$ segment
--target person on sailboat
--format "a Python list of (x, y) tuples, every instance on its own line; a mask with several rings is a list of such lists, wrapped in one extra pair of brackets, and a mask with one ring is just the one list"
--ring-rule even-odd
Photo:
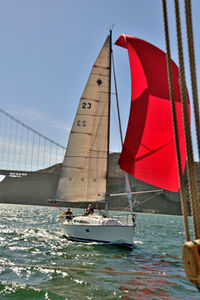
[(94, 209), (91, 203), (90, 205), (89, 203), (88, 208), (86, 211), (85, 215), (93, 214), (94, 213)]
[(73, 215), (70, 208), (69, 207), (66, 213), (65, 212), (66, 218), (67, 220), (71, 220), (73, 217)]

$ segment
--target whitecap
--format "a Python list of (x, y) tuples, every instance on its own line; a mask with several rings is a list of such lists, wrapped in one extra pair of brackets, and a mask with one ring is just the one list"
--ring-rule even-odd
[(135, 241), (132, 243), (137, 244), (144, 244), (144, 242), (140, 241)]

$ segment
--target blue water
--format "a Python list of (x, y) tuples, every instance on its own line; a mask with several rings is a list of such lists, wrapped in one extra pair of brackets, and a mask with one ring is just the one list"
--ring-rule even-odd
[[(134, 240), (134, 248), (130, 250), (116, 246), (102, 245), (92, 243), (88, 244), (71, 242), (62, 237), (59, 226), (60, 214), (59, 210), (55, 208), (0, 204), (0, 299), (46, 299), (75, 299), (176, 299), (200, 299), (200, 292), (186, 278), (181, 258), (182, 245), (185, 239), (183, 221), (181, 216), (175, 216), (151, 214), (138, 214)], [(52, 270), (48, 268), (25, 268), (22, 264), (42, 266), (67, 267), (67, 270)], [(2, 266), (3, 262), (14, 266)]]

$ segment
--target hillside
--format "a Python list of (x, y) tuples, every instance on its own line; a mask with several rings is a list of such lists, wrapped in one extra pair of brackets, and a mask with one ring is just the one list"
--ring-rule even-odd
[[(54, 199), (56, 191), (61, 168), (62, 168), (62, 164), (58, 164), (46, 169), (33, 172), (6, 170), (0, 170), (0, 174), (5, 175), (4, 180), (0, 182), (0, 203), (6, 203), (38, 205), (50, 205), (47, 199)], [(181, 207), (179, 198), (179, 194), (167, 191), (163, 191), (159, 193), (141, 194), (133, 197), (133, 199), (136, 203), (135, 210), (141, 212), (152, 212), (164, 214), (181, 214)], [(109, 163), (109, 177), (108, 194), (125, 192), (125, 179), (123, 171), (120, 170), (117, 163), (119, 158), (119, 153), (111, 153)], [(109, 197), (109, 208), (112, 209), (122, 210), (128, 207), (127, 196), (118, 196), (116, 197)], [(130, 176), (131, 191), (145, 191), (159, 188), (147, 184)], [(199, 164), (196, 163), (198, 178), (198, 184), (200, 187), (200, 179)], [(66, 203), (66, 206), (73, 206), (72, 203)], [(104, 204), (99, 204), (99, 207), (104, 207)], [(82, 207), (86, 207), (87, 204), (83, 204)], [(187, 186), (187, 182), (185, 178), (186, 187)]]

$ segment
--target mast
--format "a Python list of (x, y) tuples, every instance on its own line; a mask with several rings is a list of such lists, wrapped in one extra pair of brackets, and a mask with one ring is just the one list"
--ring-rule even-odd
[(105, 207), (106, 215), (108, 215), (108, 194), (109, 170), (109, 158), (110, 140), (110, 115), (111, 97), (111, 65), (112, 47), (112, 29), (110, 29), (110, 48), (109, 65), (109, 100), (108, 117), (108, 134), (107, 151), (107, 166), (106, 183), (106, 192)]
[[(122, 130), (120, 114), (119, 105), (118, 95), (116, 79), (115, 71), (114, 60), (113, 54), (112, 53), (113, 70), (114, 80), (115, 88), (116, 98), (117, 108), (118, 118), (119, 128), (120, 134), (121, 144), (123, 147), (123, 139)], [(128, 201), (132, 217), (133, 222), (133, 224), (135, 220), (134, 219), (133, 205), (132, 200), (132, 195), (128, 173), (126, 172), (124, 172), (126, 185), (127, 190), (128, 194)]]

